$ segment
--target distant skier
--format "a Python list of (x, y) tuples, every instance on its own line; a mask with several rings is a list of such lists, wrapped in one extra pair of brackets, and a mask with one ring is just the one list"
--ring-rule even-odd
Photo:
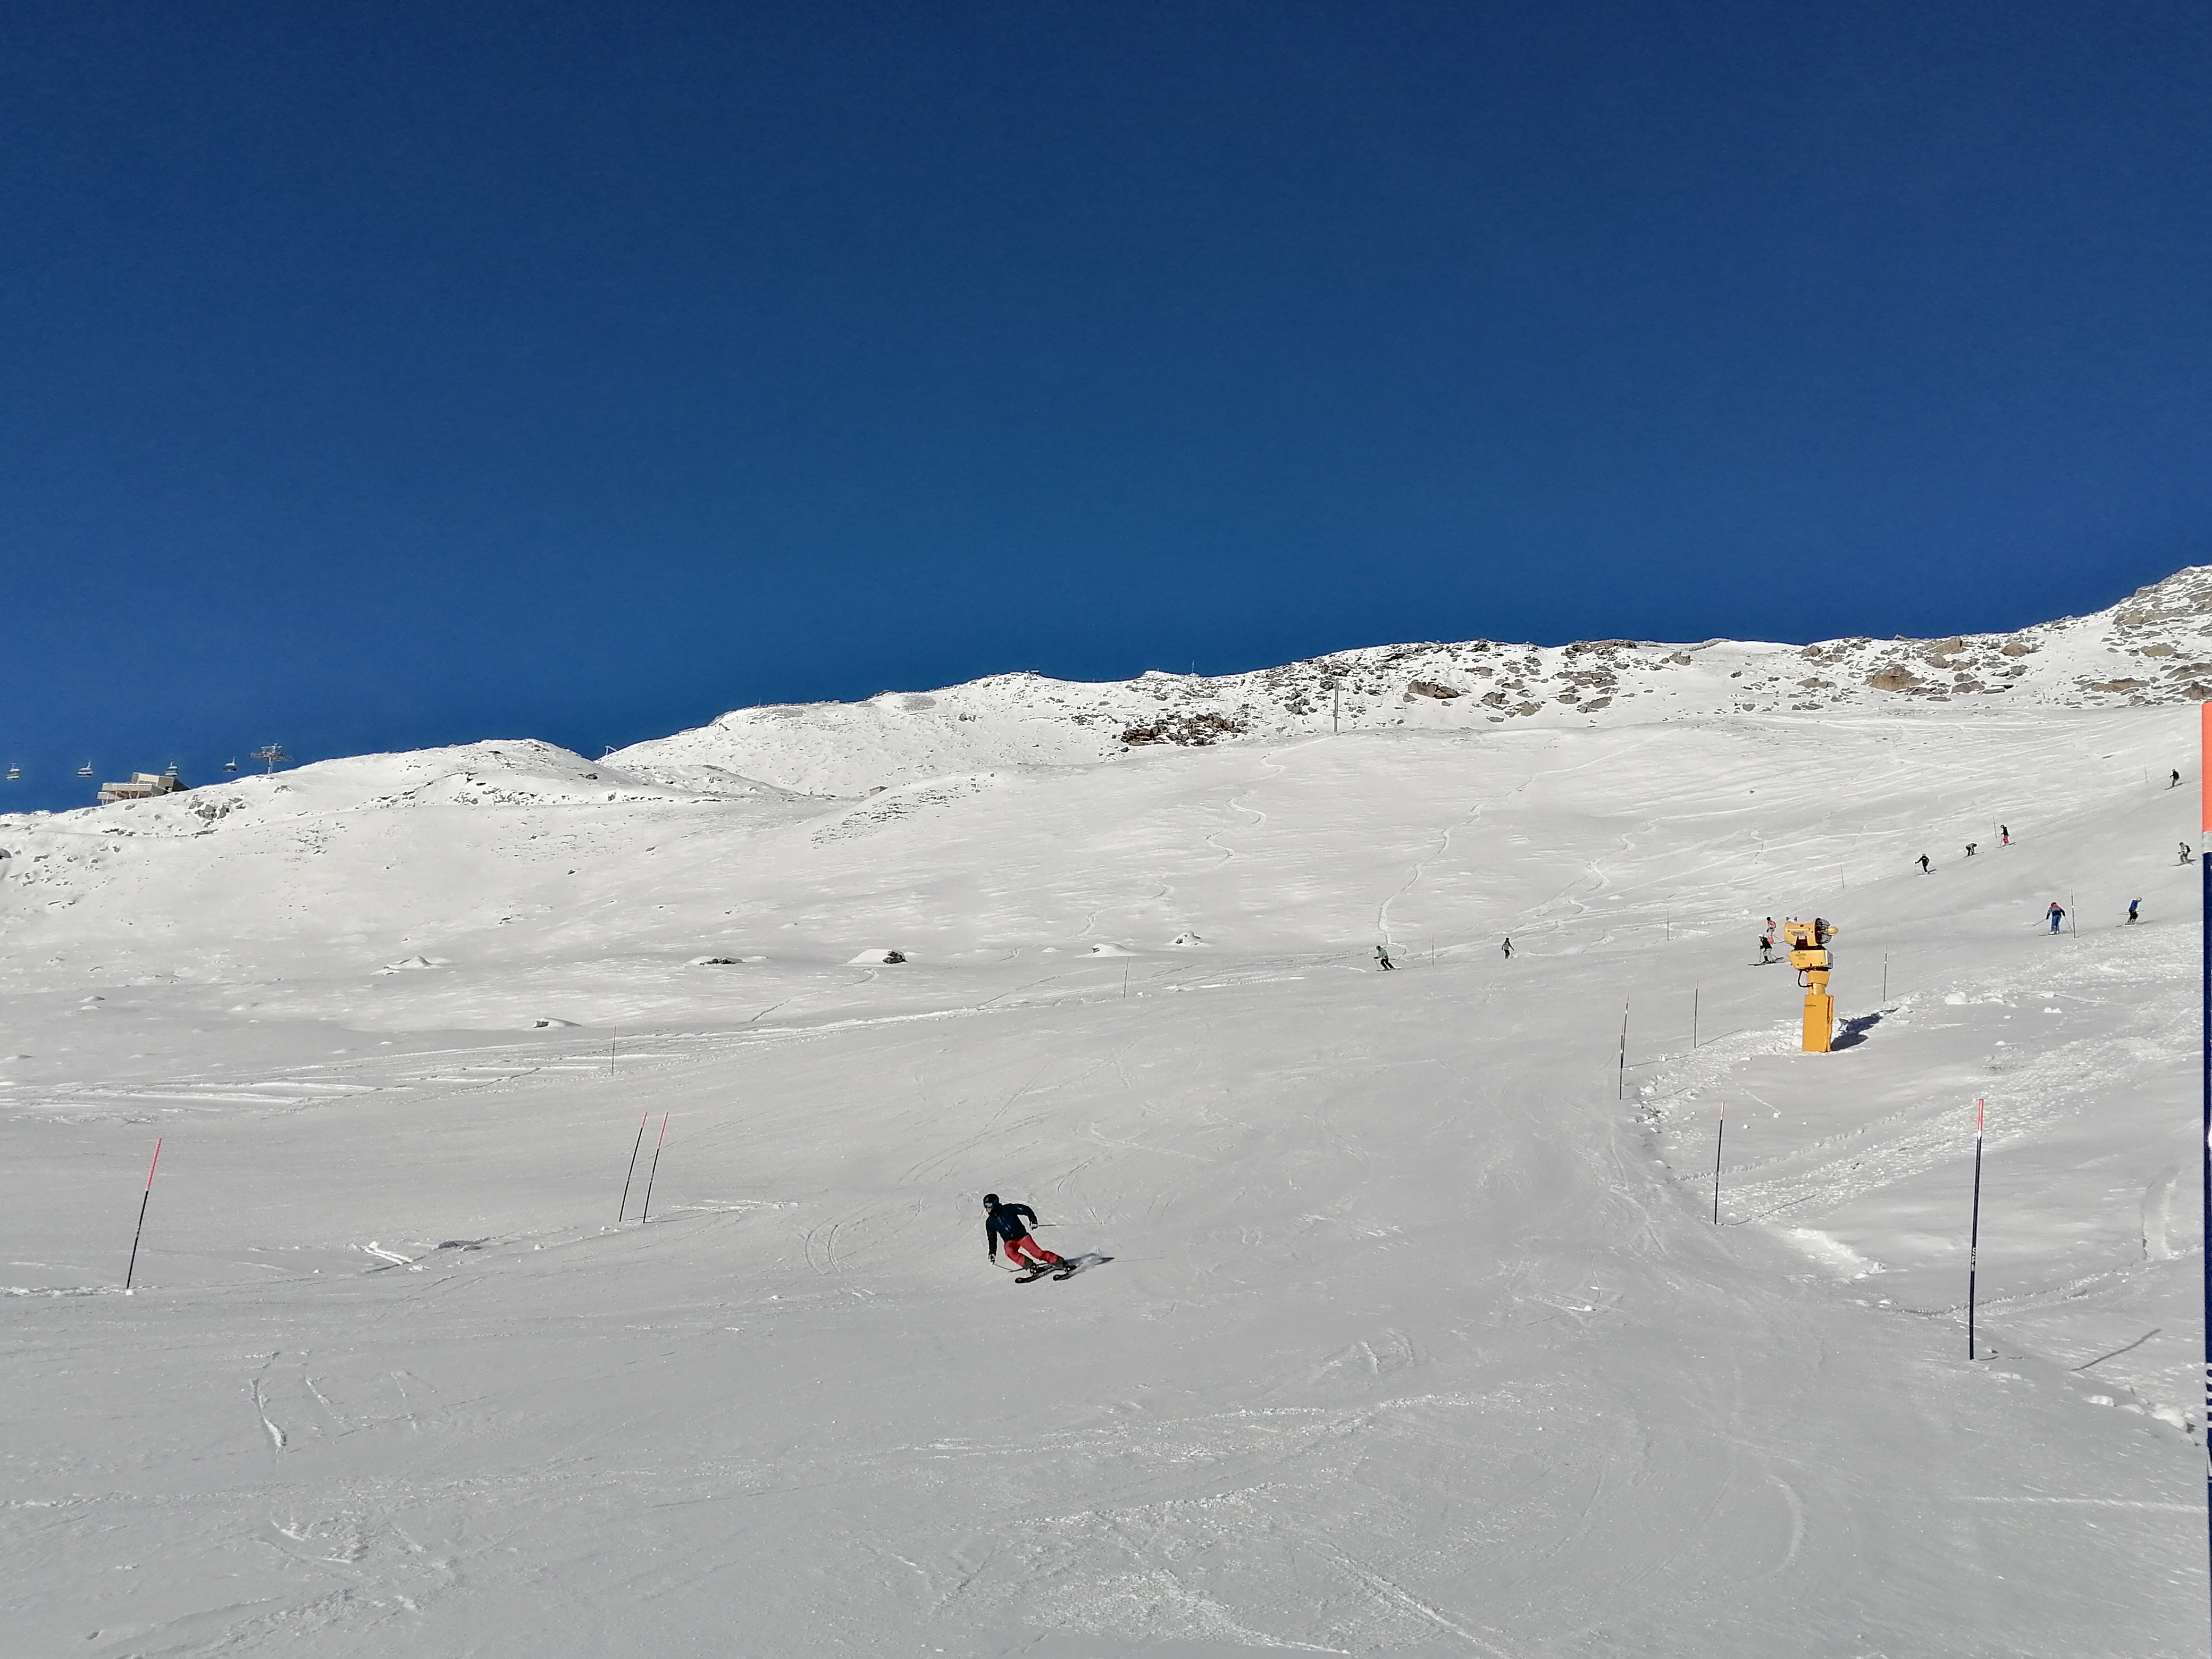
[(1771, 930), (1768, 933), (1762, 934), (1758, 942), (1758, 947), (1760, 952), (1760, 965), (1770, 964), (1773, 959), (1773, 943)]
[(1965, 843), (1965, 856), (1970, 858), (1975, 855), (1978, 843), (1972, 842)]
[(2008, 827), (2001, 824), (2001, 846), (2009, 846), (2009, 835)]
[(2170, 775), (2169, 788), (2177, 787), (2181, 781), (2181, 775), (2178, 769), (2172, 769)]
[(2066, 911), (2054, 900), (2048, 908), (2049, 932), (2053, 934), (2059, 933)]
[(1379, 945), (1375, 947), (1375, 955), (1382, 971), (1392, 971), (1395, 966), (1387, 950), (1383, 945)]
[(2179, 843), (2178, 862), (2184, 865), (2189, 864), (2192, 860), (2191, 848), (2185, 841)]
[(1929, 872), (1930, 862), (1929, 856), (1924, 854), (1918, 857), (1917, 861), (1923, 874)]
[(1514, 949), (1511, 939), (1508, 936), (1502, 940), (1502, 951), (1504, 958), (1509, 962), (1514, 955)]
[(1002, 1242), (1008, 1261), (1036, 1273), (1066, 1265), (1063, 1258), (1037, 1245), (1024, 1224), (1038, 1224), (1035, 1211), (1025, 1204), (1002, 1204), (997, 1194), (986, 1194), (984, 1199), (988, 1257), (995, 1262)]
[(2139, 921), (2139, 907), (2142, 901), (2137, 897), (2130, 902), (2126, 920), (2126, 924), (2132, 925)]

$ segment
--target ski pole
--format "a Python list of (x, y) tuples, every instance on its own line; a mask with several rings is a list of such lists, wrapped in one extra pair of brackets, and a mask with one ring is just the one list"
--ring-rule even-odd
[(162, 1138), (158, 1138), (149, 1168), (126, 1272), (125, 1291), (131, 1290), (135, 1274), (135, 1260), (138, 1251), (152, 1186), (162, 1143)]
[(641, 1114), (640, 1127), (635, 1139), (618, 1211), (617, 1222), (619, 1225), (627, 1205), (627, 1194), (634, 1177), (635, 1164), (641, 1143), (642, 1135), (650, 1111)]
[(665, 1112), (663, 1124), (656, 1142), (656, 1152), (649, 1168), (648, 1184), (644, 1198), (641, 1217), (641, 1222), (649, 1218), (650, 1200), (659, 1159), (665, 1139), (669, 1115)]

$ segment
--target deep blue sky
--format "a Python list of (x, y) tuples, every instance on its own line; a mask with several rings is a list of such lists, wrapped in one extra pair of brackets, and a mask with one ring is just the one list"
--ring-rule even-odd
[(0, 12), (0, 756), (31, 770), (0, 804), (77, 804), (74, 766), (210, 765), (275, 737), (305, 757), (493, 735), (540, 735), (591, 753), (754, 702), (856, 696), (1017, 667), (1098, 678), (1159, 666), (1223, 672), (1397, 638), (1947, 634), (2093, 609), (2212, 550), (2212, 11), (2202, 5), (1226, 3), (12, 3)]

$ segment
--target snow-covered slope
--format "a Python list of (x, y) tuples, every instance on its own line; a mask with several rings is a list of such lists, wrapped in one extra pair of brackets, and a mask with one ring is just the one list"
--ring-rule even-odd
[[(2196, 1651), (2205, 1600), (2197, 1370), (2196, 870), (2176, 862), (2194, 817), (2193, 710), (2067, 705), (2099, 651), (2087, 624), (2055, 624), (2010, 695), (1565, 726), (1526, 716), (1135, 748), (1091, 763), (954, 765), (855, 801), (743, 782), (742, 756), (692, 782), (520, 742), (354, 760), (143, 804), (0, 820), (0, 1652), (46, 1654), (1147, 1656), (2127, 1656)], [(1751, 948), (1767, 915), (1836, 921), (1844, 1047), (1797, 1054), (1798, 988)], [(1033, 1203), (1079, 1276), (1018, 1286), (983, 1260), (976, 1200), (987, 1189)], [(1978, 1361), (1965, 1357), (1966, 1215), (1976, 1097), (1989, 1101)], [(155, 1136), (166, 1137), (132, 1296), (117, 1294)], [(2122, 650), (2182, 640), (2185, 618), (2097, 623)]]
[(1127, 683), (1081, 684), (1012, 673), (924, 693), (886, 692), (859, 704), (776, 705), (732, 711), (703, 727), (617, 750), (609, 763), (672, 784), (708, 788), (729, 777), (764, 780), (793, 790), (845, 795), (943, 774), (1025, 763), (1080, 764), (1152, 744), (1200, 745), (1350, 730), (1473, 730), (1510, 725), (1583, 727), (1729, 713), (1777, 713), (1925, 705), (2140, 706), (2212, 698), (2212, 566), (2187, 568), (2104, 611), (2002, 635), (1961, 635), (1942, 640), (1832, 640), (1802, 647), (1718, 641), (1686, 646), (1610, 639), (1547, 647), (1480, 641), (1382, 647), (1346, 652), (1252, 673), (1213, 677), (1150, 672)]

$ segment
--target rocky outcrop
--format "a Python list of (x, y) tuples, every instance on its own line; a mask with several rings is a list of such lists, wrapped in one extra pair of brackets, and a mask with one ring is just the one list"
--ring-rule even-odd
[(856, 796), (884, 786), (1006, 765), (1076, 764), (1143, 750), (1341, 732), (1485, 729), (1962, 704), (1997, 708), (2018, 702), (2095, 707), (2203, 701), (2212, 692), (2212, 567), (2186, 568), (2101, 612), (2003, 633), (1880, 641), (1863, 635), (1797, 645), (1714, 640), (1690, 645), (1609, 638), (1547, 647), (1480, 639), (1358, 648), (1244, 673), (1213, 677), (1150, 672), (1124, 682), (1071, 683), (1032, 673), (1004, 674), (929, 692), (886, 693), (864, 702), (738, 709), (696, 731), (642, 744), (607, 757), (635, 774), (693, 787), (756, 779), (788, 789)]

